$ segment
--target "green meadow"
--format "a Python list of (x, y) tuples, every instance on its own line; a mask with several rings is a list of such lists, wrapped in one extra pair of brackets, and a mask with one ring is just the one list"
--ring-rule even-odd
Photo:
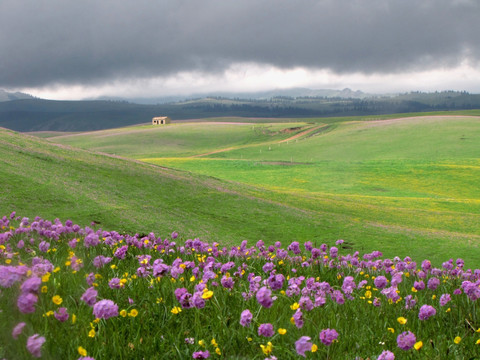
[[(145, 125), (85, 133), (50, 135), (49, 141), (97, 152), (105, 153), (159, 166), (156, 171), (170, 172), (174, 168), (181, 177), (214, 184), (238, 195), (233, 206), (210, 193), (202, 200), (215, 212), (208, 221), (190, 205), (184, 209), (186, 216), (196, 223), (190, 226), (183, 224), (180, 230), (198, 232), (197, 236), (207, 236), (209, 240), (229, 242), (244, 239), (255, 241), (261, 238), (267, 243), (292, 240), (322, 242), (345, 239), (348, 246), (361, 251), (382, 250), (386, 256), (411, 256), (418, 261), (427, 258), (438, 262), (453, 257), (464, 257), (470, 266), (478, 266), (480, 235), (480, 118), (476, 116), (429, 115), (425, 116), (408, 116), (384, 118), (289, 119), (277, 123), (273, 120), (233, 118), (172, 124), (164, 127)], [(201, 191), (201, 185), (192, 190), (184, 189), (165, 194), (164, 189), (147, 186), (148, 201), (162, 192), (164, 205), (168, 208), (177, 196), (187, 199)], [(178, 226), (178, 221), (162, 216), (162, 224)], [(143, 218), (152, 220), (156, 217), (148, 214)], [(137, 208), (129, 213), (145, 211)], [(132, 197), (126, 190), (123, 197)], [(142, 164), (129, 162), (129, 166)]]

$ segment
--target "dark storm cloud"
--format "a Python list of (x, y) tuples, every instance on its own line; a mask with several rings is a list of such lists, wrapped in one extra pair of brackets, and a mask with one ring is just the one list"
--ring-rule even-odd
[(144, 78), (152, 76), (164, 76), (181, 71), (199, 70), (212, 73), (221, 72), (232, 63), (253, 62), (288, 68), (294, 67), (327, 68), (337, 72), (386, 73), (454, 66), (466, 59), (478, 65), (480, 54), (480, 16), (480, 3), (476, 0), (421, 0), (323, 0), (317, 1), (299, 0), (244, 0), (240, 1), (216, 0), (178, 0), (166, 1), (144, 0), (127, 1), (91, 0), (0, 0), (0, 87), (38, 86), (52, 84), (92, 84), (118, 79)]

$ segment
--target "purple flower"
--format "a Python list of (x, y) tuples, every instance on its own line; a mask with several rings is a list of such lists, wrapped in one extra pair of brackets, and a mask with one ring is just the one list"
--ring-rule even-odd
[(96, 297), (98, 293), (95, 289), (94, 287), (90, 287), (85, 291), (81, 297), (81, 300), (85, 302), (87, 305), (92, 307), (95, 303), (96, 301)]
[(113, 259), (110, 257), (106, 257), (102, 255), (99, 255), (93, 259), (93, 264), (96, 268), (100, 268), (109, 263)]
[(47, 252), (50, 246), (50, 243), (46, 242), (47, 241), (42, 241), (39, 245), (39, 250), (43, 252)]
[(89, 286), (92, 286), (96, 279), (95, 276), (96, 275), (92, 272), (93, 273), (88, 274), (86, 278), (86, 281)]
[(107, 318), (118, 316), (118, 305), (117, 305), (111, 300), (104, 299), (96, 303), (95, 304), (93, 308), (93, 313), (96, 318), (100, 318), (109, 319)]
[(39, 334), (34, 334), (28, 338), (26, 348), (27, 346), (27, 349), (33, 356), (38, 358), (41, 357), (41, 348), (43, 344), (46, 341), (44, 336), (39, 336)]
[(18, 297), (17, 301), (17, 305), (19, 309), (22, 313), (31, 313), (35, 312), (35, 305), (38, 301), (38, 297), (35, 295), (31, 293), (23, 293)]
[(478, 285), (478, 284), (468, 281), (464, 281), (461, 286), (463, 290), (463, 292), (471, 299), (469, 300), (476, 301), (479, 297), (480, 299), (480, 289)]
[(58, 321), (63, 322), (67, 321), (69, 317), (69, 315), (66, 308), (64, 307), (60, 307), (57, 312), (56, 310), (54, 313), (54, 316)]
[(336, 258), (338, 255), (338, 248), (334, 247), (331, 247), (329, 251), (330, 253), (330, 257), (332, 258)]
[(128, 249), (128, 245), (125, 245), (119, 248), (115, 251), (114, 256), (121, 260), (123, 260), (125, 257)]
[(405, 298), (405, 309), (412, 309), (416, 304), (416, 300), (412, 298), (414, 297), (411, 295), (407, 295)]
[(112, 278), (109, 282), (108, 284), (111, 289), (118, 289), (122, 287), (122, 285), (119, 278)]
[(425, 320), (436, 314), (436, 309), (433, 307), (429, 305), (424, 305), (420, 308), (419, 313), (419, 315), (418, 316), (420, 320)]
[(76, 360), (96, 360), (92, 357), (86, 356), (87, 357), (80, 356), (82, 357), (80, 357)]
[(12, 331), (12, 336), (16, 341), (18, 338), (18, 336), (22, 333), (24, 326), (25, 328), (26, 323), (25, 322), (21, 322), (17, 324)]
[(231, 289), (234, 287), (234, 282), (233, 278), (225, 276), (223, 276), (221, 280), (221, 284), (224, 288)]
[(412, 348), (416, 342), (416, 338), (414, 334), (410, 331), (406, 331), (398, 335), (397, 340), (397, 344), (400, 349), (404, 350), (408, 350)]
[(378, 357), (377, 360), (394, 360), (395, 358), (395, 354), (388, 350), (384, 350)]
[(301, 328), (302, 328), (304, 323), (303, 320), (303, 314), (300, 308), (299, 308), (292, 317), (293, 317), (296, 327), (300, 329)]
[(245, 309), (247, 310), (242, 311), (240, 319), (240, 324), (244, 327), (249, 327), (251, 323), (253, 316), (249, 309)]
[(267, 283), (269, 287), (273, 290), (280, 290), (283, 286), (283, 284), (285, 279), (284, 275), (280, 274), (271, 274), (267, 280)]
[(386, 277), (384, 276), (379, 276), (375, 278), (374, 283), (375, 287), (382, 289), (386, 287), (388, 282)]
[(356, 287), (354, 280), (355, 279), (351, 276), (347, 276), (344, 280), (342, 285), (342, 289), (345, 294), (351, 294)]
[(421, 265), (422, 269), (426, 272), (431, 269), (431, 262), (428, 260), (424, 260)]
[(304, 357), (305, 357), (305, 352), (307, 351), (311, 351), (312, 347), (312, 343), (310, 342), (311, 338), (307, 336), (302, 336), (300, 339), (295, 342), (295, 347), (298, 354)]
[(262, 270), (266, 273), (267, 273), (273, 270), (275, 266), (274, 263), (270, 262), (266, 263), (265, 264), (262, 268)]
[(416, 281), (415, 280), (414, 285), (413, 287), (418, 291), (425, 289), (425, 285), (423, 281), (421, 279), (420, 281)]
[(321, 331), (319, 335), (319, 338), (322, 343), (327, 346), (331, 345), (333, 341), (335, 341), (338, 337), (339, 335), (335, 329), (325, 329)]
[(440, 280), (438, 278), (434, 277), (432, 278), (430, 278), (427, 283), (427, 287), (431, 290), (436, 290), (436, 289), (440, 284)]
[(267, 337), (271, 337), (275, 334), (274, 333), (273, 325), (269, 323), (263, 323), (265, 324), (261, 324), (258, 329), (258, 335), (261, 336)]
[(273, 300), (271, 296), (272, 291), (266, 287), (265, 286), (261, 288), (260, 288), (256, 294), (256, 298), (259, 303), (264, 307), (266, 308), (270, 308), (273, 304)]
[(442, 295), (441, 296), (439, 302), (442, 307), (446, 305), (447, 303), (451, 301), (451, 295), (449, 294), (444, 294)]
[(299, 247), (299, 242), (295, 241), (294, 240), (287, 248), (287, 250), (291, 251), (296, 255), (300, 254), (301, 252), (300, 245)]
[(208, 350), (204, 351), (200, 351), (196, 352), (193, 353), (192, 358), (197, 359), (206, 359), (210, 357), (210, 354)]
[(84, 245), (86, 248), (90, 247), (94, 247), (100, 244), (99, 236), (98, 235), (94, 233), (89, 233), (84, 239)]
[(34, 276), (33, 276), (22, 283), (21, 287), (21, 291), (24, 293), (38, 293), (41, 283), (41, 278)]

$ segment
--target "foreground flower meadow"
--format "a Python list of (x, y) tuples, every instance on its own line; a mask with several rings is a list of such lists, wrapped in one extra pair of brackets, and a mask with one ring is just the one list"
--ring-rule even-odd
[(480, 270), (465, 269), (462, 259), (449, 260), (436, 268), (426, 259), (419, 265), (408, 258), (383, 259), (381, 252), (347, 254), (341, 239), (334, 244), (299, 243), (266, 245), (261, 240), (251, 247), (245, 242), (230, 248), (191, 239), (181, 241), (176, 232), (163, 239), (153, 234), (132, 236), (75, 225), (69, 221), (20, 218), (13, 213), (0, 219), (0, 357), (8, 359), (177, 359), (266, 359), (314, 358), (329, 359), (473, 359), (480, 351), (480, 315), (478, 310), (480, 294)]

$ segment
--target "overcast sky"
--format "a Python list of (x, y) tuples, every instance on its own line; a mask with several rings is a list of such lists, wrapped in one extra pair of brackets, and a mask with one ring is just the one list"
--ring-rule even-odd
[(0, 0), (0, 88), (27, 92), (40, 97), (63, 99), (76, 99), (95, 96), (161, 96), (216, 91), (255, 91), (294, 87), (342, 89), (346, 87), (367, 92), (389, 92), (449, 90), (463, 90), (480, 93), (480, 0), (190, 0)]

